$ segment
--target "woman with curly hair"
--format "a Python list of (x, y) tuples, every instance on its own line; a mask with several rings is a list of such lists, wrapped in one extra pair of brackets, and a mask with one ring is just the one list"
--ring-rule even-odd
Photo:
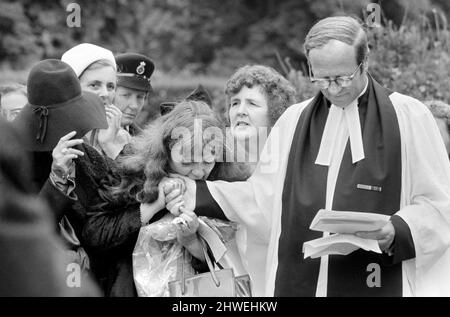
[(265, 143), (265, 140), (271, 129), (286, 108), (295, 103), (295, 89), (292, 84), (275, 70), (270, 67), (262, 65), (248, 65), (238, 69), (230, 78), (226, 84), (225, 92), (227, 99), (229, 123), (231, 128), (231, 132), (239, 144), (244, 147), (249, 155), (248, 161), (251, 165), (253, 170), (255, 165), (259, 159), (259, 155)]
[[(118, 161), (117, 179), (121, 181), (103, 191), (103, 203), (93, 207), (83, 231), (83, 238), (90, 253), (98, 255), (92, 257), (92, 265), (105, 273), (103, 282), (108, 296), (133, 296), (137, 294), (134, 288), (132, 269), (132, 255), (141, 227), (159, 220), (169, 212), (164, 208), (176, 208), (182, 211), (182, 225), (178, 226), (177, 236), (178, 242), (187, 248), (193, 256), (202, 261), (203, 257), (195, 232), (198, 227), (198, 219), (192, 211), (182, 209), (183, 202), (176, 200), (166, 207), (166, 195), (178, 195), (182, 190), (180, 183), (163, 182), (170, 173), (176, 173), (197, 180), (214, 180), (221, 179), (231, 181), (245, 179), (246, 175), (240, 176), (241, 170), (239, 165), (225, 162), (226, 150), (224, 139), (224, 126), (211, 109), (205, 103), (197, 101), (182, 101), (172, 111), (149, 124), (140, 135), (133, 138), (127, 151)], [(130, 291), (124, 292), (124, 284)]]

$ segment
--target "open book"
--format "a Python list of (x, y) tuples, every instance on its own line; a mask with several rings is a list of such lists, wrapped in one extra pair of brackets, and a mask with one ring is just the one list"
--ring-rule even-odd
[(360, 231), (371, 231), (378, 230), (385, 226), (389, 221), (390, 217), (386, 215), (371, 213), (340, 211), (333, 211), (321, 209), (318, 212), (312, 222), (310, 228), (312, 230), (326, 232), (334, 234), (313, 240), (304, 243), (303, 248), (304, 258), (310, 257), (313, 258), (331, 254), (342, 255), (346, 255), (360, 248), (370, 251), (381, 253), (377, 240), (372, 240), (360, 238), (353, 234)]

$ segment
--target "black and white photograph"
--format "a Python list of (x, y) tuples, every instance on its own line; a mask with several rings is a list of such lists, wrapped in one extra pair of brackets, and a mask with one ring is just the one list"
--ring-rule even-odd
[(284, 297), (450, 297), (450, 0), (65, 0), (2, 0), (0, 4), (0, 297), (89, 297), (166, 298), (164, 310), (175, 312), (281, 312)]

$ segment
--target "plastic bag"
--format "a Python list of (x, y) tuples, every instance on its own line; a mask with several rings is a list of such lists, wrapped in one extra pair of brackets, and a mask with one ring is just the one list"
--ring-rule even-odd
[(147, 297), (169, 297), (168, 282), (180, 278), (182, 270), (182, 261), (185, 261), (184, 266), (185, 274), (194, 274), (194, 270), (191, 265), (191, 256), (183, 257), (183, 247), (177, 242), (176, 235), (176, 225), (172, 224), (174, 217), (170, 213), (159, 220), (147, 226), (141, 228), (133, 254), (133, 274), (138, 296)]

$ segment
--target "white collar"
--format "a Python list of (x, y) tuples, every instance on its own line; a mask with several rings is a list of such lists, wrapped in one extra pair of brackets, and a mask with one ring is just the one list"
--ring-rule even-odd
[(315, 163), (319, 165), (329, 166), (331, 162), (332, 156), (336, 142), (335, 138), (341, 123), (343, 117), (349, 133), (352, 158), (353, 164), (365, 158), (362, 137), (361, 127), (358, 109), (358, 98), (362, 96), (367, 91), (368, 83), (368, 79), (367, 76), (365, 88), (364, 88), (357, 98), (354, 99), (349, 105), (344, 108), (331, 105), (323, 133), (319, 150)]

